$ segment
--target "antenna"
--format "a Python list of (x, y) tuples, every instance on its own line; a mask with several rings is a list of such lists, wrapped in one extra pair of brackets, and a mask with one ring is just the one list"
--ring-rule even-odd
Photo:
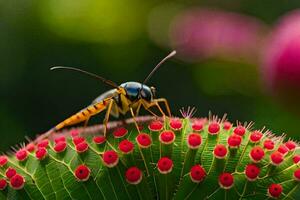
[(173, 51), (158, 63), (155, 67), (145, 79), (142, 84), (143, 85), (149, 80), (157, 69), (167, 60), (172, 57), (176, 54), (176, 52), (174, 49)]
[(77, 68), (71, 67), (60, 66), (56, 66), (49, 69), (52, 71), (54, 70), (63, 69), (68, 70), (75, 71), (85, 74), (102, 81), (103, 82), (108, 85), (115, 88), (118, 88), (118, 85), (112, 81), (104, 78), (100, 76), (93, 73), (88, 72)]

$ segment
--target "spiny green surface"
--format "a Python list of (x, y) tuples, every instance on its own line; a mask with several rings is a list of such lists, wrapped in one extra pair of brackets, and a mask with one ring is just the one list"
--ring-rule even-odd
[[(222, 121), (219, 121), (221, 128), (219, 134), (213, 135), (208, 133), (209, 120), (205, 122), (203, 130), (197, 132), (192, 130), (193, 119), (181, 119), (182, 125), (181, 130), (174, 130), (176, 137), (175, 141), (170, 145), (161, 144), (158, 138), (161, 131), (157, 132), (149, 130), (148, 126), (149, 122), (143, 123), (143, 128), (140, 132), (149, 134), (152, 139), (152, 145), (148, 148), (139, 148), (135, 138), (139, 133), (132, 124), (127, 125), (128, 132), (123, 138), (115, 138), (111, 132), (107, 135), (106, 142), (102, 144), (95, 144), (92, 136), (102, 134), (100, 130), (95, 133), (86, 132), (80, 135), (85, 137), (89, 145), (89, 149), (83, 153), (78, 153), (68, 132), (64, 133), (67, 138), (67, 149), (61, 153), (56, 153), (53, 148), (54, 142), (50, 141), (47, 157), (41, 161), (36, 158), (34, 152), (29, 154), (28, 158), (24, 161), (18, 161), (12, 154), (7, 164), (0, 168), (0, 176), (6, 179), (5, 172), (8, 167), (12, 167), (25, 178), (26, 182), (23, 189), (15, 190), (9, 184), (0, 194), (0, 199), (92, 199), (116, 199), (208, 199), (270, 199), (267, 193), (269, 185), (273, 183), (282, 184), (283, 192), (278, 199), (300, 199), (299, 182), (293, 179), (293, 172), (300, 167), (293, 163), (293, 156), (300, 153), (298, 147), (286, 155), (282, 164), (276, 167), (271, 165), (269, 155), (283, 142), (283, 138), (271, 138), (276, 143), (273, 151), (265, 151), (265, 156), (257, 165), (262, 169), (258, 179), (252, 182), (248, 181), (244, 173), (245, 166), (250, 163), (249, 152), (255, 146), (263, 146), (263, 141), (269, 137), (266, 133), (259, 143), (254, 144), (249, 141), (250, 130), (248, 128), (238, 149), (229, 149), (227, 139), (233, 132), (234, 127), (229, 130), (222, 129)], [(143, 180), (137, 185), (129, 184), (125, 178), (125, 171), (132, 166), (136, 166), (143, 171)], [(118, 165), (112, 168), (108, 168), (103, 164), (102, 155), (107, 150), (116, 150), (120, 158)], [(168, 174), (159, 174), (156, 163), (163, 155), (171, 158), (174, 164), (173, 170)], [(191, 166), (199, 163), (205, 170), (207, 174), (204, 180), (199, 183), (192, 182), (189, 173)], [(92, 174), (86, 182), (78, 181), (73, 173), (79, 164), (84, 164), (90, 168)], [(218, 183), (218, 176), (224, 172), (231, 173), (234, 177), (234, 185), (230, 190), (222, 189)], [(203, 141), (197, 150), (190, 150), (187, 145), (187, 135), (193, 132), (199, 133)], [(123, 155), (118, 148), (118, 144), (125, 138), (134, 143), (134, 153)], [(213, 150), (216, 144), (223, 144), (228, 147), (229, 151), (225, 159), (218, 159), (214, 157)], [(166, 119), (163, 130), (171, 130), (169, 119)]]

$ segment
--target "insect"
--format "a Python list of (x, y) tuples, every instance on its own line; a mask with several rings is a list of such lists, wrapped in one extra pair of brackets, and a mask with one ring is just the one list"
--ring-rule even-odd
[(77, 124), (83, 122), (85, 127), (91, 117), (105, 110), (106, 112), (103, 124), (104, 124), (104, 135), (106, 135), (107, 129), (107, 124), (109, 120), (110, 115), (118, 118), (120, 114), (124, 115), (128, 112), (130, 112), (135, 122), (136, 127), (139, 128), (134, 118), (139, 115), (140, 108), (143, 107), (153, 115), (157, 116), (154, 112), (149, 109), (152, 107), (156, 107), (163, 116), (166, 116), (164, 112), (159, 103), (163, 103), (167, 112), (168, 116), (171, 116), (171, 113), (168, 102), (165, 98), (156, 98), (156, 93), (154, 87), (150, 87), (146, 85), (147, 81), (151, 78), (155, 71), (168, 59), (175, 55), (177, 51), (173, 51), (159, 62), (149, 74), (142, 83), (136, 82), (127, 82), (123, 83), (119, 86), (115, 83), (98, 75), (76, 68), (71, 67), (67, 67), (61, 66), (53, 67), (49, 70), (55, 70), (62, 69), (76, 71), (90, 76), (100, 80), (107, 85), (108, 85), (114, 88), (102, 94), (93, 101), (91, 105), (90, 105), (73, 115), (63, 121), (50, 130), (51, 132), (60, 130), (65, 127)]

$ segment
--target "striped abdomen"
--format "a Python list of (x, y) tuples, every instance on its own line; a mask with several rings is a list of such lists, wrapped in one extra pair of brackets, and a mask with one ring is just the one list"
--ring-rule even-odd
[(68, 126), (80, 123), (81, 122), (87, 121), (90, 117), (99, 113), (104, 110), (105, 110), (109, 100), (107, 99), (102, 101), (91, 105), (75, 114), (65, 120), (57, 125), (56, 127), (55, 125), (55, 130), (59, 130), (67, 126)]

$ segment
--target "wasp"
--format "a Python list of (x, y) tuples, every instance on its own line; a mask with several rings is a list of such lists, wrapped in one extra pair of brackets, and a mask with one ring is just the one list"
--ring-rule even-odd
[(106, 110), (105, 117), (103, 122), (104, 126), (104, 136), (106, 135), (107, 129), (107, 124), (111, 115), (117, 118), (121, 115), (125, 115), (126, 113), (130, 112), (134, 120), (136, 127), (138, 127), (135, 117), (139, 115), (140, 108), (143, 107), (147, 111), (156, 116), (157, 116), (154, 112), (149, 109), (152, 107), (156, 107), (163, 116), (167, 116), (163, 110), (160, 105), (160, 103), (163, 103), (167, 112), (168, 116), (172, 116), (168, 102), (165, 98), (156, 98), (156, 91), (154, 87), (150, 87), (146, 85), (147, 81), (151, 78), (155, 71), (168, 59), (172, 57), (176, 54), (176, 51), (173, 51), (158, 63), (144, 80), (142, 83), (132, 81), (123, 83), (120, 85), (118, 85), (112, 81), (104, 78), (98, 75), (83, 70), (78, 68), (70, 67), (59, 66), (53, 67), (49, 70), (56, 70), (61, 69), (74, 71), (82, 73), (88, 75), (97, 79), (101, 81), (107, 85), (113, 88), (102, 94), (95, 99), (92, 104), (81, 110), (63, 121), (50, 130), (51, 132), (60, 130), (68, 126), (75, 125), (83, 122), (85, 127), (91, 117), (102, 112)]

